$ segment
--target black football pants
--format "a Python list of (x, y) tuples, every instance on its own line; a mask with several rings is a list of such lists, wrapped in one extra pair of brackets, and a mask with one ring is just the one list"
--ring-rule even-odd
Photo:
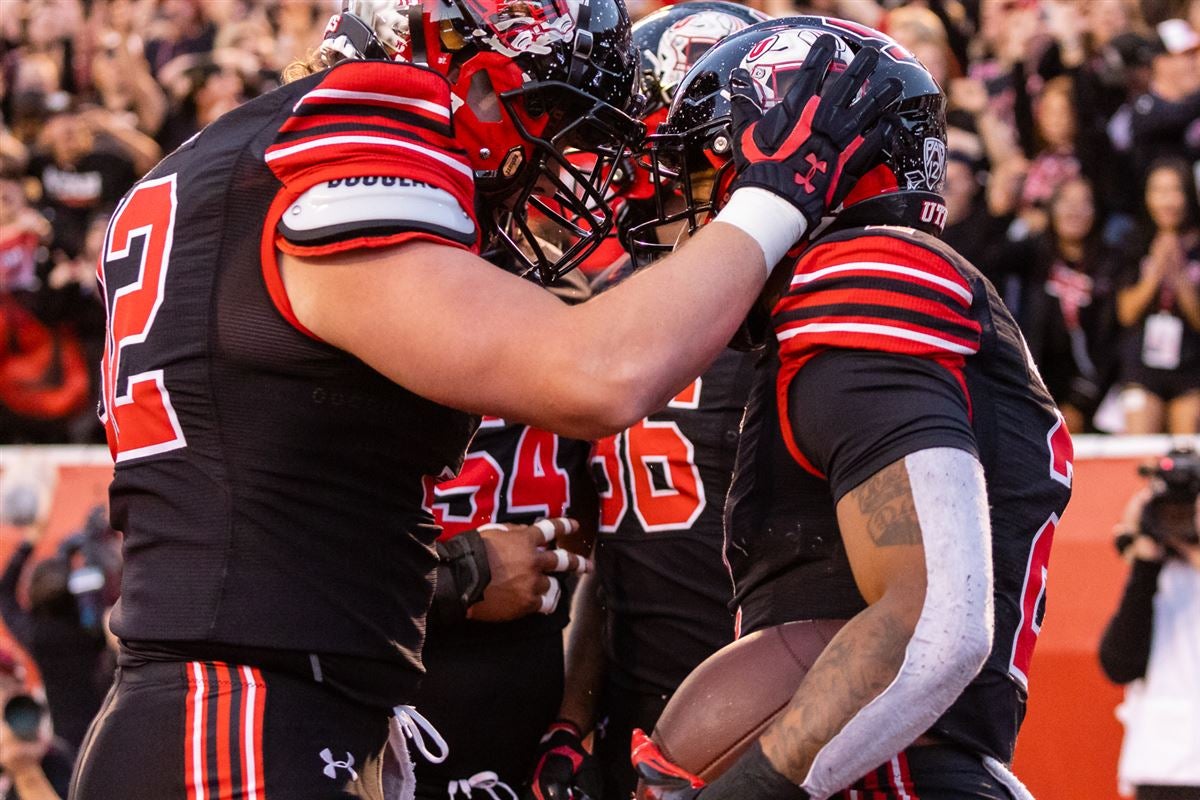
[(952, 746), (935, 745), (909, 748), (835, 797), (845, 800), (1017, 800), (1017, 795), (1010, 791), (999, 778), (987, 769), (978, 755)]
[(219, 662), (169, 662), (121, 666), (107, 699), (83, 743), (70, 794), (71, 800), (285, 800), (384, 799), (382, 774), (389, 731), (389, 711), (353, 703), (317, 683), (286, 674)]

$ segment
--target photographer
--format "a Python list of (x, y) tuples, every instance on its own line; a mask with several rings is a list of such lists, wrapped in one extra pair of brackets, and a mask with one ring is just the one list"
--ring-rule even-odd
[(1200, 796), (1200, 662), (1200, 541), (1196, 536), (1200, 518), (1200, 459), (1192, 449), (1176, 449), (1142, 473), (1152, 475), (1151, 485), (1131, 498), (1117, 530), (1117, 549), (1133, 564), (1120, 605), (1104, 633), (1099, 652), (1102, 669), (1112, 682), (1127, 685), (1125, 700), (1118, 713), (1126, 729), (1118, 771), (1122, 793), (1135, 788), (1137, 800), (1197, 800)]
[(26, 610), (16, 600), (17, 583), (43, 530), (43, 524), (33, 519), (20, 520), (24, 538), (0, 578), (0, 616), (18, 642), (30, 653), (42, 677), (55, 732), (73, 746), (78, 748), (93, 717), (99, 709), (112, 678), (112, 662), (103, 632), (103, 609), (102, 590), (106, 580), (102, 553), (107, 525), (93, 514), (84, 531), (67, 540), (57, 554), (34, 565), (29, 582), (30, 609)]
[(58, 800), (66, 796), (75, 753), (67, 743), (51, 734), (45, 707), (26, 692), (24, 669), (16, 658), (7, 650), (0, 648), (0, 709), (4, 710), (0, 723), (0, 800)]

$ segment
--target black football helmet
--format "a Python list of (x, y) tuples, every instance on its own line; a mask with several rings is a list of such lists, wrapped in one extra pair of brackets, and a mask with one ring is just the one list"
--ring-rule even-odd
[(864, 45), (876, 46), (883, 53), (869, 80), (898, 79), (904, 88), (900, 99), (888, 115), (891, 133), (879, 164), (860, 180), (839, 209), (831, 210), (841, 225), (854, 220), (862, 224), (897, 224), (940, 233), (946, 210), (940, 194), (944, 180), (946, 152), (944, 95), (935, 80), (913, 55), (885, 34), (864, 26), (834, 18), (808, 16), (777, 19), (755, 25), (728, 38), (709, 50), (680, 83), (665, 119), (639, 159), (650, 169), (653, 184), (673, 186), (675, 191), (657, 193), (655, 217), (626, 231), (624, 244), (639, 263), (649, 262), (671, 250), (679, 237), (696, 230), (725, 200), (732, 177), (729, 76), (739, 66), (749, 72), (765, 109), (782, 98), (813, 43), (823, 34), (831, 34), (838, 42), (833, 69), (844, 69)]
[(643, 113), (648, 117), (667, 109), (676, 89), (692, 66), (711, 48), (723, 39), (752, 25), (770, 19), (767, 15), (741, 4), (722, 0), (694, 0), (668, 6), (639, 20), (632, 27), (633, 43), (641, 59), (647, 104)]
[[(605, 199), (614, 164), (640, 143), (644, 133), (639, 61), (631, 43), (631, 23), (621, 0), (344, 0), (342, 13), (330, 20), (323, 47), (347, 57), (397, 59), (428, 66), (445, 75), (451, 84), (456, 138), (473, 163), (481, 223), (490, 237), (484, 248), (499, 263), (549, 284), (579, 264), (611, 231), (614, 217)], [(568, 152), (586, 156), (567, 159)]]

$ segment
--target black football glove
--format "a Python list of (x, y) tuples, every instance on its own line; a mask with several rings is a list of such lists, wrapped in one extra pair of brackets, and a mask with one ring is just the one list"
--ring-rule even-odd
[(557, 720), (541, 739), (538, 750), (536, 765), (524, 800), (597, 800), (601, 797), (599, 770), (592, 757), (584, 748), (580, 731), (574, 724), (566, 720)]
[(740, 67), (731, 73), (733, 153), (737, 172), (731, 188), (760, 187), (789, 201), (803, 214), (811, 232), (828, 210), (836, 208), (853, 187), (858, 178), (875, 166), (891, 126), (879, 123), (886, 109), (901, 95), (902, 85), (893, 77), (874, 85), (867, 82), (881, 54), (875, 47), (863, 47), (843, 73), (826, 78), (835, 55), (835, 39), (826, 33), (817, 39), (782, 102), (763, 113), (749, 73)]

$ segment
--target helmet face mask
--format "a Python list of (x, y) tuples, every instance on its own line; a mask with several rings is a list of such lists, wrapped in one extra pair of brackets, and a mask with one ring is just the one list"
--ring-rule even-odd
[[(636, 118), (642, 106), (637, 59), (630, 42), (630, 23), (622, 0), (362, 0), (351, 0), (350, 14), (360, 2), (372, 9), (380, 2), (400, 10), (407, 19), (407, 33), (390, 57), (428, 66), (444, 75), (452, 85), (455, 133), (474, 169), (481, 222), (490, 238), (483, 247), (502, 266), (549, 283), (576, 266), (605, 239), (614, 222), (604, 198), (614, 163), (638, 145), (645, 129)], [(380, 24), (394, 32), (394, 19), (376, 14), (365, 26), (376, 30), (374, 56), (382, 52)], [(594, 155), (592, 169), (580, 170), (566, 155), (574, 150)]]
[[(765, 109), (777, 103), (791, 86), (790, 74), (802, 64), (812, 43), (822, 34), (832, 34), (839, 43), (833, 68), (845, 68), (858, 50), (868, 44), (879, 48), (883, 54), (870, 79), (899, 78), (904, 93), (889, 115), (894, 132), (886, 146), (879, 165), (864, 176), (832, 215), (839, 226), (849, 221), (917, 227), (938, 234), (945, 207), (940, 195), (945, 169), (944, 98), (935, 80), (915, 58), (886, 35), (857, 24), (824, 17), (795, 17), (761, 23), (728, 38), (705, 54), (680, 85), (664, 120), (638, 159), (650, 169), (662, 192), (673, 191), (689, 208), (669, 214), (660, 201), (652, 218), (625, 231), (624, 244), (638, 263), (647, 263), (670, 249), (660, 241), (660, 228), (686, 219), (688, 226), (701, 226), (724, 201), (731, 178), (730, 98), (726, 87), (730, 73), (739, 66), (749, 72)], [(709, 193), (695, 193), (693, 176), (716, 168), (717, 174)]]

